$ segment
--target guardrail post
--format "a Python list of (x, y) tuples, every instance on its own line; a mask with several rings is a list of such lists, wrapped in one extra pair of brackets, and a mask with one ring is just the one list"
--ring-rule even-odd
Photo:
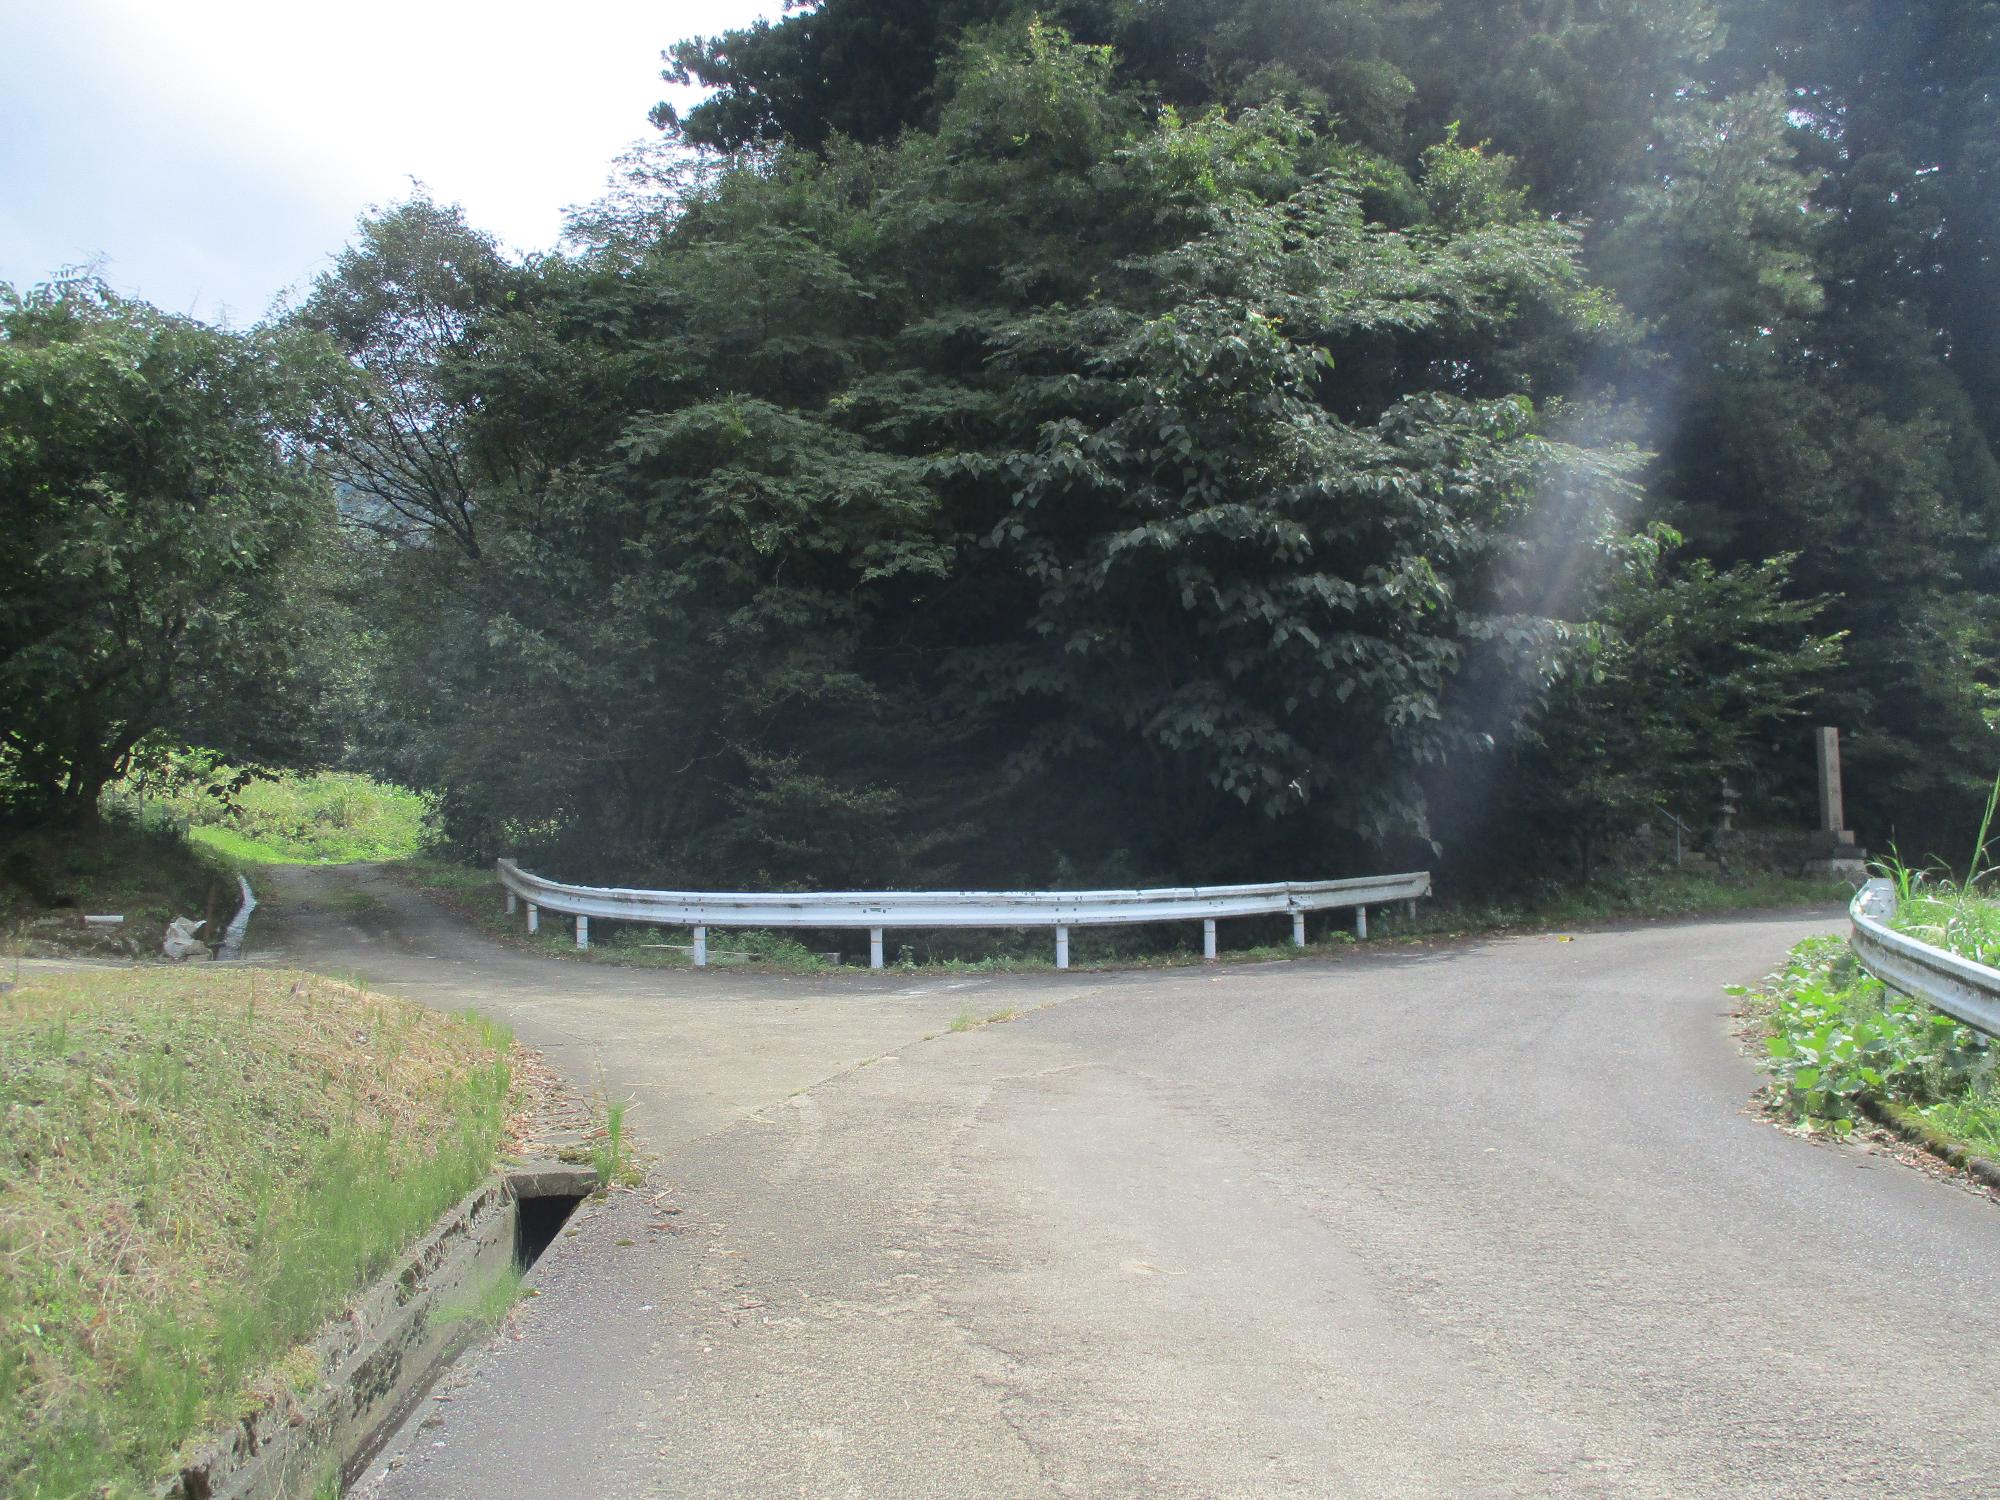
[(1413, 898), (1406, 903), (1408, 919), (1413, 925), (1417, 919), (1417, 901)]
[(589, 948), (589, 916), (578, 914), (575, 919), (575, 933), (576, 945), (581, 951)]
[(526, 908), (526, 924), (528, 933), (532, 935), (538, 932), (539, 924), (539, 908), (534, 902), (528, 902)]
[(883, 969), (883, 928), (870, 928), (870, 968), (876, 970)]
[(1216, 961), (1217, 955), (1216, 920), (1211, 918), (1203, 920), (1203, 956), (1206, 961)]
[(693, 943), (693, 964), (697, 967), (705, 967), (708, 961), (706, 927), (697, 926), (692, 929)]
[(1060, 925), (1056, 929), (1056, 950), (1055, 965), (1060, 971), (1069, 968), (1069, 927)]
[(1292, 943), (1295, 948), (1302, 948), (1306, 946), (1305, 916), (1304, 912), (1293, 912), (1292, 917)]
[(505, 893), (505, 912), (511, 916), (517, 912), (517, 898), (516, 893), (508, 889)]
[(1356, 918), (1355, 927), (1357, 941), (1364, 941), (1368, 938), (1367, 917), (1367, 909), (1365, 905), (1355, 907)]

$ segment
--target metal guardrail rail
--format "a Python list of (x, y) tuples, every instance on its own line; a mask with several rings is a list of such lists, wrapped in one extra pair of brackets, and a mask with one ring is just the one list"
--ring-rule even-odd
[(734, 893), (657, 891), (565, 885), (522, 871), (513, 860), (500, 859), (497, 868), (510, 914), (525, 902), (528, 931), (537, 931), (542, 910), (573, 916), (578, 947), (588, 948), (591, 918), (692, 928), (695, 965), (707, 965), (707, 928), (869, 929), (871, 968), (883, 968), (883, 935), (886, 928), (1054, 927), (1057, 968), (1068, 968), (1069, 928), (1198, 919), (1203, 921), (1205, 958), (1216, 958), (1216, 922), (1222, 918), (1277, 913), (1291, 913), (1293, 945), (1304, 947), (1307, 912), (1352, 907), (1359, 938), (1367, 937), (1367, 908), (1395, 901), (1414, 902), (1431, 891), (1429, 871), (1328, 881), (1229, 886), (1082, 891), (890, 891), (809, 893)]
[(1919, 1000), (1991, 1036), (2000, 1036), (2000, 971), (1916, 939), (1890, 928), (1898, 906), (1893, 882), (1878, 878), (1867, 881), (1850, 903), (1850, 946), (1860, 964), (1889, 987)]

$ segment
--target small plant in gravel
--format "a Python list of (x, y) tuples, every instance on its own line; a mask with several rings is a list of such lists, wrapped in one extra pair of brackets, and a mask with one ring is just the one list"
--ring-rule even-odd
[(605, 1125), (601, 1136), (592, 1149), (591, 1162), (598, 1176), (600, 1193), (614, 1185), (632, 1186), (637, 1184), (641, 1174), (625, 1142), (623, 1121), (630, 1102), (626, 1100), (612, 1100), (607, 1103)]

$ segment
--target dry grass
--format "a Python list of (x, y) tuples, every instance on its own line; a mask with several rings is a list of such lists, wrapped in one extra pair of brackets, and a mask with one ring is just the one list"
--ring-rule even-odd
[(500, 1147), (509, 1094), (508, 1037), (476, 1019), (457, 1020), (313, 975), (210, 967), (34, 975), (0, 999), (0, 1476), (0, 1493), (22, 1497), (143, 1494), (183, 1443), (215, 1421), (317, 1376), (299, 1366), (298, 1346), (362, 1284), (489, 1169)]

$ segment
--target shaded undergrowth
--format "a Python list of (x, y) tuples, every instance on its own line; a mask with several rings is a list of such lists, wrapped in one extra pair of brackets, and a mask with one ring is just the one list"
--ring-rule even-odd
[[(112, 810), (97, 827), (80, 830), (0, 830), (0, 946), (27, 956), (76, 955), (123, 957), (157, 953), (164, 928), (175, 916), (208, 920), (214, 932), (229, 921), (240, 900), (234, 863), (207, 849), (192, 846), (176, 827)], [(85, 913), (123, 916), (122, 926), (91, 929), (81, 921)]]

